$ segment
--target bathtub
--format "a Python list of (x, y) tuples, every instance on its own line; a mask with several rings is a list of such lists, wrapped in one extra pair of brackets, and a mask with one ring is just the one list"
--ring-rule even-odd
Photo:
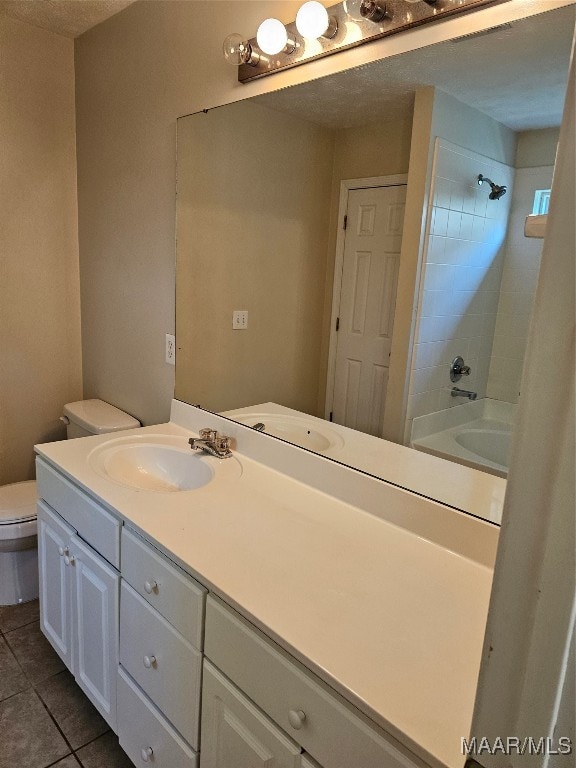
[(512, 435), (517, 405), (486, 399), (465, 404), (414, 419), (412, 425), (411, 444), (413, 448), (506, 478), (508, 470)]

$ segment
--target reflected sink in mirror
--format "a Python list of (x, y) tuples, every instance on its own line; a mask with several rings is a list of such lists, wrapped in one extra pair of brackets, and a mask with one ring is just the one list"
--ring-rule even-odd
[(120, 438), (107, 441), (93, 450), (88, 457), (88, 462), (92, 469), (105, 478), (123, 486), (143, 491), (164, 493), (196, 490), (209, 484), (214, 480), (237, 478), (241, 476), (241, 466), (235, 458), (220, 459), (201, 453), (193, 452), (188, 445), (186, 438), (182, 438), (159, 435), (143, 435), (138, 437)]
[(263, 407), (245, 408), (220, 414), (248, 426), (265, 425), (260, 431), (296, 445), (318, 453), (324, 453), (344, 447), (344, 440), (341, 435), (318, 419), (307, 418), (306, 415), (296, 415), (290, 409), (271, 403)]

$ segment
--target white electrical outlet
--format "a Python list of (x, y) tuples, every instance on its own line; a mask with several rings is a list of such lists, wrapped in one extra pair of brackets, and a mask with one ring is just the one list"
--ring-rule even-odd
[(175, 336), (172, 334), (165, 334), (165, 362), (171, 365), (175, 365), (176, 350), (175, 343)]
[(232, 328), (236, 330), (243, 330), (247, 329), (248, 325), (248, 310), (237, 310), (233, 312), (233, 319)]

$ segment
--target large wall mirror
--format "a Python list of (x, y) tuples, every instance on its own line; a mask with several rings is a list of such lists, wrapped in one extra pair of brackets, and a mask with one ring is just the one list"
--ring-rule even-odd
[[(182, 118), (178, 120), (176, 398), (222, 414), (421, 493), (418, 478), (394, 478), (379, 446), (397, 424), (395, 441), (448, 458), (452, 453), (436, 440), (440, 433), (453, 435), (457, 462), (506, 477), (506, 453), (514, 418), (542, 241), (524, 238), (525, 216), (546, 208), (565, 93), (575, 15), (574, 4), (479, 34), (435, 45), (301, 85)], [(392, 392), (388, 382), (393, 364), (404, 368), (405, 389)], [(404, 259), (417, 265), (412, 286), (397, 284)], [(401, 345), (396, 336), (402, 311), (410, 326), (410, 340)], [(462, 356), (464, 374), (452, 381), (449, 365)], [(485, 447), (489, 430), (499, 433), (500, 444)], [(473, 424), (463, 438), (454, 432), (460, 423)], [(489, 181), (478, 184), (479, 174), (507, 191), (499, 196)], [(457, 507), (439, 491), (434, 497)]]

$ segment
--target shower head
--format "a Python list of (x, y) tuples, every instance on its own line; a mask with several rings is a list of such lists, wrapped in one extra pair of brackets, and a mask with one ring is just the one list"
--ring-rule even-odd
[(491, 181), (488, 177), (485, 177), (481, 174), (479, 174), (478, 179), (478, 185), (481, 186), (483, 182), (489, 183), (491, 190), (489, 196), (489, 200), (497, 200), (501, 198), (506, 193), (507, 189), (504, 185), (500, 186)]

